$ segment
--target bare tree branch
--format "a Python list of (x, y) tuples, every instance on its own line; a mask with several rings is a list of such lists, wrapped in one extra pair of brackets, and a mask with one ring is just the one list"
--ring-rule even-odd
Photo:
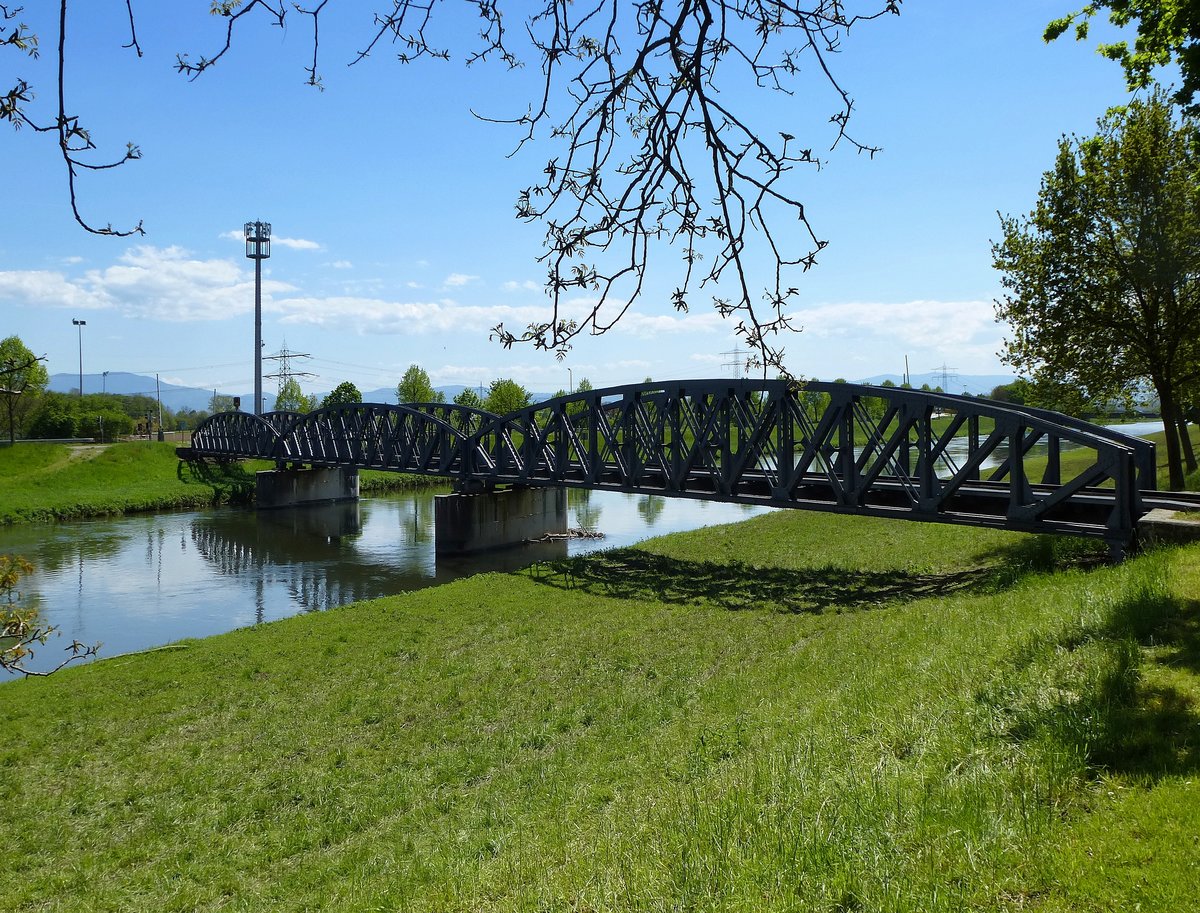
[[(779, 334), (792, 329), (786, 312), (799, 293), (790, 276), (810, 270), (827, 243), (814, 228), (795, 187), (794, 171), (822, 167), (816, 147), (848, 147), (871, 156), (879, 150), (848, 133), (854, 101), (835, 76), (832, 61), (852, 27), (900, 11), (900, 0), (544, 0), (522, 15), (520, 33), (509, 30), (501, 0), (462, 0), (478, 17), (480, 28), (460, 57), (469, 65), (495, 60), (512, 69), (533, 61), (541, 68), (540, 85), (523, 113), (508, 117), (476, 116), (519, 128), (515, 152), (533, 143), (553, 148), (540, 177), (517, 194), (516, 218), (545, 226), (542, 255), (550, 307), (545, 319), (513, 331), (499, 323), (491, 333), (506, 348), (524, 342), (564, 357), (578, 334), (605, 334), (646, 292), (649, 266), (659, 247), (674, 245), (683, 262), (670, 302), (683, 313), (701, 288), (754, 351), (761, 367), (783, 369)], [(374, 13), (365, 45), (348, 63), (358, 64), (390, 44), (402, 63), (451, 59), (451, 47), (435, 35), (435, 25), (459, 21), (443, 12), (443, 0), (380, 0), (385, 9)], [(129, 233), (91, 228), (79, 215), (75, 200), (76, 171), (113, 168), (141, 155), (135, 146), (109, 165), (84, 164), (79, 155), (95, 149), (87, 132), (66, 111), (64, 68), (67, 0), (61, 0), (58, 120), (50, 128), (37, 127), (23, 112), (32, 92), (21, 81), (0, 99), (0, 119), (58, 132), (76, 219), (90, 231), (116, 235)], [(745, 93), (766, 91), (791, 96), (806, 67), (818, 77), (804, 86), (806, 97), (825, 91), (832, 103), (826, 140), (797, 140), (793, 124), (766, 124)], [(285, 27), (289, 0), (210, 0), (212, 14), (224, 19), (224, 44), (212, 55), (177, 55), (176, 70), (193, 81), (220, 61), (233, 47), (236, 29), (258, 10), (274, 26)], [(319, 59), (322, 18), (330, 0), (314, 0), (308, 7), (290, 1), (290, 9), (312, 21), (312, 60), (304, 67), (307, 84), (323, 90)], [(36, 37), (22, 26), (4, 26), (20, 11), (0, 4), (0, 44), (36, 54)], [(126, 0), (132, 48), (140, 55), (131, 0)]]

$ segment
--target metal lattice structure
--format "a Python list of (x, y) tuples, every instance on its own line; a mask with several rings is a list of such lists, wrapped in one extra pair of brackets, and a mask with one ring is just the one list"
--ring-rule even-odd
[(502, 416), (448, 404), (348, 404), (306, 414), (270, 413), (260, 419), (240, 413), (216, 414), (197, 427), (187, 457), (263, 457), (281, 465), (352, 466), (448, 477), (464, 491), (501, 485), (550, 485), (598, 489), (1101, 537), (1119, 551), (1129, 544), (1155, 479), (1154, 444), (1055, 413), (968, 397), (893, 388), (837, 383), (748, 380), (701, 380), (621, 386), (566, 395)]

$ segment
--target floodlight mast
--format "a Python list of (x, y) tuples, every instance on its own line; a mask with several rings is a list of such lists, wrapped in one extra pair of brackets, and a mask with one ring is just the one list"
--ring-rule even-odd
[(270, 223), (256, 221), (245, 223), (246, 257), (255, 261), (255, 291), (254, 402), (253, 413), (261, 416), (263, 409), (262, 380), (262, 343), (261, 290), (262, 260), (270, 257), (270, 241), (271, 227)]
[(82, 344), (82, 329), (86, 324), (86, 320), (74, 319), (73, 317), (72, 324), (76, 326), (78, 331), (79, 363), (79, 396), (81, 400), (83, 396), (83, 367)]

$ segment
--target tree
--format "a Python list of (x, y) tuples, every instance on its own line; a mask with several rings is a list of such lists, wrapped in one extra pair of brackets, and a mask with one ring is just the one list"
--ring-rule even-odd
[(475, 388), (467, 387), (453, 398), (453, 402), (458, 405), (475, 409), (483, 409), (484, 405), (483, 400)]
[(1183, 79), (1172, 99), (1192, 116), (1200, 112), (1194, 98), (1200, 89), (1200, 4), (1195, 0), (1093, 0), (1080, 10), (1054, 20), (1048, 24), (1043, 37), (1048, 42), (1055, 40), (1074, 27), (1075, 40), (1088, 40), (1090, 20), (1106, 9), (1111, 23), (1122, 28), (1136, 23), (1137, 36), (1132, 48), (1127, 41), (1100, 44), (1097, 49), (1102, 55), (1122, 64), (1130, 91), (1146, 88), (1152, 84), (1154, 70), (1175, 60), (1180, 67)]
[(36, 439), (62, 439), (79, 437), (78, 395), (55, 392), (48, 392), (41, 397), (35, 410), (29, 418), (27, 432), (30, 437)]
[(208, 410), (211, 415), (220, 412), (234, 411), (234, 396), (223, 394), (217, 394), (215, 391), (212, 397), (211, 396)]
[(0, 340), (0, 392), (5, 402), (4, 418), (10, 443), (14, 442), (18, 429), (35, 404), (37, 398), (45, 389), (49, 381), (48, 373), (40, 358), (35, 356), (16, 335)]
[(289, 411), (303, 414), (314, 410), (317, 406), (316, 395), (304, 395), (298, 381), (293, 377), (287, 377), (281, 380), (274, 407), (274, 411)]
[(996, 303), (997, 316), (1011, 325), (1014, 334), (1004, 345), (1003, 359), (1034, 379), (1035, 384), (1054, 383), (1077, 389), (1088, 399), (1109, 399), (1127, 394), (1141, 381), (1150, 381), (1159, 397), (1165, 428), (1170, 485), (1176, 489), (1185, 484), (1180, 433), (1183, 398), (1200, 388), (1200, 214), (1200, 146), (1193, 120), (1175, 121), (1175, 111), (1160, 91), (1100, 118), (1097, 136), (1082, 139), (1062, 137), (1054, 168), (1044, 174), (1036, 207), (1028, 218), (1001, 217), (1003, 240), (993, 245), (994, 265), (1004, 273), (1005, 297)]
[(413, 363), (406, 371), (401, 381), (397, 386), (396, 391), (397, 402), (402, 404), (407, 403), (423, 403), (440, 402), (441, 398), (433, 388), (428, 372)]
[[(698, 287), (711, 292), (712, 303), (766, 364), (782, 365), (776, 334), (791, 329), (785, 309), (799, 292), (789, 279), (811, 267), (824, 246), (798, 195), (799, 173), (823, 164), (815, 149), (842, 146), (872, 155), (878, 150), (847, 133), (854, 100), (834, 75), (832, 61), (850, 31), (862, 23), (900, 12), (901, 0), (862, 0), (862, 14), (847, 13), (843, 0), (804, 0), (794, 3), (682, 0), (667, 4), (625, 0), (546, 0), (530, 5), (504, 0), (470, 0), (473, 16), (452, 16), (442, 4), (380, 0), (380, 11), (365, 17), (357, 64), (389, 44), (400, 46), (399, 61), (451, 60), (454, 25), (472, 21), (463, 58), (470, 64), (490, 62), (543, 74), (530, 99), (509, 116), (485, 117), (516, 129), (519, 147), (536, 141), (551, 148), (532, 183), (517, 194), (516, 218), (546, 226), (542, 255), (551, 307), (547, 317), (514, 330), (497, 323), (491, 334), (507, 347), (522, 341), (563, 356), (577, 335), (606, 333), (641, 295), (653, 249), (674, 243), (680, 255), (672, 303), (684, 312)], [(135, 144), (97, 164), (91, 134), (70, 110), (65, 74), (80, 74), (79, 60), (67, 66), (65, 41), (59, 40), (56, 85), (39, 96), (55, 100), (38, 111), (33, 86), (21, 79), (0, 100), (0, 119), (53, 138), (64, 162), (72, 213), (85, 230), (111, 235), (143, 233), (141, 222), (127, 229), (95, 226), (79, 213), (75, 178), (84, 170), (110, 169), (142, 156)], [(334, 8), (323, 1), (307, 7), (281, 0), (212, 0), (209, 10), (220, 23), (215, 53), (177, 57), (176, 70), (194, 80), (232, 54), (237, 36), (257, 17), (282, 28), (288, 16), (299, 17), (311, 37), (312, 64), (305, 67), (307, 83), (321, 89), (320, 36)], [(817, 95), (799, 79), (810, 72), (831, 103), (813, 118), (823, 132), (801, 138), (778, 128), (798, 122), (793, 98)], [(0, 5), (0, 47), (17, 54), (36, 54), (40, 30), (15, 20), (19, 9)], [(143, 54), (132, 5), (112, 7), (128, 31), (130, 52)], [(66, 36), (69, 3), (60, 0), (57, 31)], [(746, 251), (765, 252), (767, 265), (754, 264)], [(569, 310), (582, 298), (590, 302), (580, 316)], [(777, 108), (765, 103), (771, 91), (779, 92)]]
[(1028, 380), (1019, 378), (1009, 383), (995, 386), (988, 395), (988, 398), (997, 402), (1018, 405), (1025, 405), (1029, 400), (1032, 386)]
[(494, 380), (490, 385), (487, 396), (484, 402), (484, 409), (497, 415), (505, 415), (519, 410), (530, 404), (532, 397), (529, 391), (511, 379), (502, 378)]
[(362, 394), (352, 382), (346, 381), (341, 383), (323, 399), (320, 405), (324, 408), (334, 405), (362, 403)]

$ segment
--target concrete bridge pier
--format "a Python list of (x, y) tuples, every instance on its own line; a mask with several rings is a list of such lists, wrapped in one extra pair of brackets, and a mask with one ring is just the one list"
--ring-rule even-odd
[(565, 489), (548, 487), (514, 487), (509, 489), (442, 495), (435, 497), (435, 541), (437, 554), (448, 554), (481, 551), (515, 545), (531, 539), (538, 539), (550, 532), (565, 532), (567, 525), (567, 497)]
[(256, 473), (256, 507), (260, 509), (281, 508), (359, 499), (359, 481), (357, 468), (340, 467), (290, 468), (260, 471)]

